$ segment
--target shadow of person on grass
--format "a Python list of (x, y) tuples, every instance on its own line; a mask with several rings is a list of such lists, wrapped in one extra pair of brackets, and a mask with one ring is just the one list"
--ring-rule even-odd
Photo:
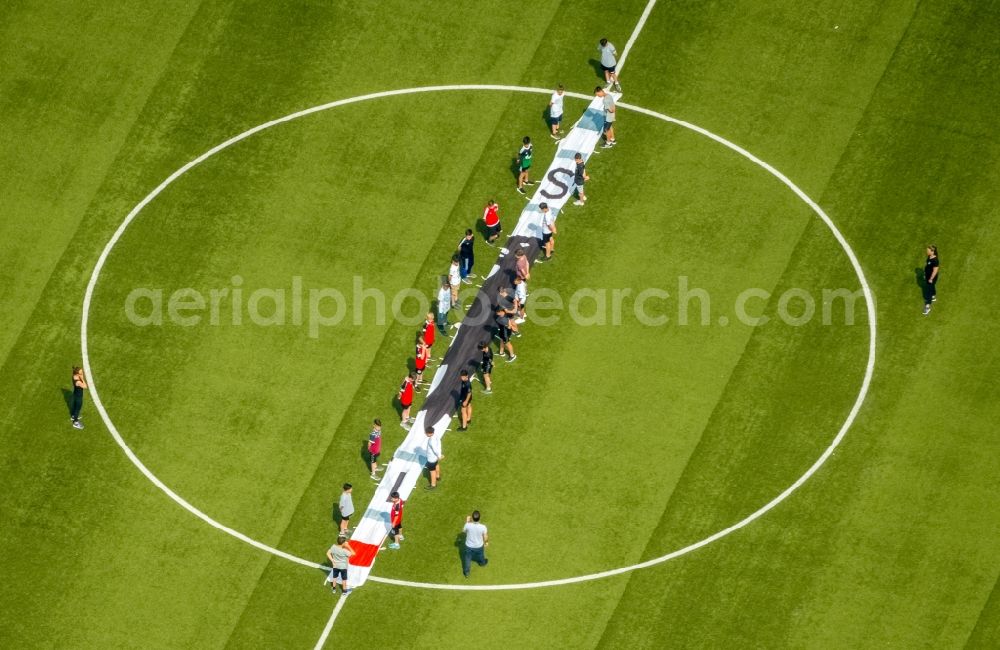
[(62, 388), (62, 392), (66, 406), (68, 415), (72, 416), (73, 396), (73, 390)]
[(921, 292), (922, 299), (926, 302), (929, 300), (929, 288), (924, 273), (924, 269), (918, 267), (914, 269), (914, 273), (915, 281)]
[(456, 535), (454, 545), (457, 550), (458, 560), (459, 558), (460, 567), (464, 558), (466, 537), (466, 533), (463, 531)]
[(514, 157), (511, 162), (510, 169), (512, 176), (516, 184), (518, 180), (520, 175), (520, 162), (518, 158)]
[[(370, 461), (371, 459), (368, 450), (368, 441), (364, 439), (361, 443), (359, 455), (366, 469), (370, 471)], [(334, 508), (337, 509), (338, 505), (339, 504), (335, 504)]]
[(588, 62), (594, 70), (596, 75), (601, 81), (605, 81), (605, 76), (603, 67), (600, 60), (591, 58)]

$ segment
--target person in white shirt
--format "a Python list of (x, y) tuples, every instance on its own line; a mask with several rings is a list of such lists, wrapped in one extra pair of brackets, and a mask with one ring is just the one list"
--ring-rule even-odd
[[(557, 233), (555, 221), (547, 204), (543, 202), (539, 206), (541, 214), (541, 232), (542, 234), (540, 244), (544, 254), (544, 261), (550, 260), (553, 254), (554, 242), (554, 237)], [(543, 260), (537, 260), (538, 263)]]
[(598, 49), (600, 53), (601, 65), (607, 83), (609, 88), (621, 93), (621, 91), (616, 71), (618, 54), (614, 45), (609, 42), (607, 38), (601, 38), (599, 44)]
[(448, 313), (451, 308), (451, 291), (449, 283), (445, 281), (439, 290), (437, 297), (437, 327), (440, 333), (444, 336), (448, 336)]
[(458, 296), (461, 283), (461, 274), (459, 256), (453, 256), (451, 265), (449, 269), (448, 276), (451, 293), (451, 302), (453, 307), (462, 308)]
[(463, 573), (465, 577), (469, 576), (472, 561), (475, 560), (479, 566), (485, 566), (489, 563), (485, 555), (485, 546), (489, 545), (488, 531), (486, 526), (480, 522), (480, 513), (477, 509), (471, 515), (466, 517), (466, 521), (463, 531), (465, 535), (465, 548), (462, 557)]
[(527, 297), (527, 286), (525, 280), (518, 275), (514, 280), (514, 308), (517, 316), (514, 322), (519, 325), (525, 321), (525, 311), (524, 307)]
[(564, 110), (563, 106), (564, 96), (564, 87), (561, 83), (551, 96), (549, 104), (549, 123), (551, 131), (551, 137), (558, 141), (562, 132), (561, 125)]
[(429, 426), (424, 429), (427, 439), (425, 451), (427, 459), (425, 466), (429, 474), (430, 484), (426, 489), (431, 490), (435, 489), (440, 478), (440, 462), (444, 457), (441, 446), (440, 440), (435, 440), (434, 437), (435, 432), (433, 427)]

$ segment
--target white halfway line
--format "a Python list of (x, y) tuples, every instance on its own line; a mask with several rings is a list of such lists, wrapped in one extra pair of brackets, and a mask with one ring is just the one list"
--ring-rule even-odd
[(621, 54), (617, 62), (616, 72), (619, 77), (629, 54), (656, 3), (656, 0), (649, 0), (635, 28), (623, 49)]
[(337, 618), (344, 605), (347, 597), (342, 595), (337, 600), (337, 602), (329, 619), (320, 637), (315, 646), (315, 650), (321, 650), (330, 634)]

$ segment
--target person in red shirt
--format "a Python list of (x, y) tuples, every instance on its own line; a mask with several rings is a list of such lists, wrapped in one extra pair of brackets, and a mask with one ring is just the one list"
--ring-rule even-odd
[(423, 383), (423, 374), (430, 357), (430, 349), (423, 337), (420, 337), (416, 346), (415, 359), (415, 390), (420, 392), (420, 387)]
[(494, 200), (490, 200), (484, 210), (483, 218), (487, 233), (487, 238), (486, 243), (493, 246), (502, 229), (499, 216), (499, 207)]
[(412, 405), (414, 393), (414, 380), (415, 378), (413, 373), (409, 373), (403, 382), (399, 391), (399, 400), (402, 407), (401, 420), (401, 427), (408, 431), (413, 420), (409, 416), (410, 408)]
[(398, 550), (400, 547), (399, 542), (404, 540), (402, 533), (403, 510), (405, 502), (401, 500), (398, 491), (393, 491), (390, 496), (392, 503), (390, 511), (390, 527), (391, 525), (390, 536), (392, 541), (389, 545), (389, 549)]
[(427, 343), (428, 348), (432, 348), (434, 344), (436, 331), (433, 313), (427, 313), (422, 335), (422, 339)]

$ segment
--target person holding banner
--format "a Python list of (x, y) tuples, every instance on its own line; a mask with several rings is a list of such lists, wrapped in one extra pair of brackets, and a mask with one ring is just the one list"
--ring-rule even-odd
[(390, 496), (391, 501), (390, 516), (390, 531), (389, 535), (392, 541), (388, 547), (393, 550), (398, 550), (400, 546), (399, 542), (405, 540), (402, 534), (403, 510), (405, 503), (401, 499), (398, 491), (393, 491)]
[(601, 86), (595, 87), (595, 96), (603, 98), (604, 114), (604, 123), (603, 130), (605, 141), (601, 148), (612, 148), (616, 143), (614, 128), (614, 123), (616, 119), (616, 110), (615, 99), (613, 95), (605, 91)]
[(403, 382), (399, 390), (398, 396), (400, 404), (402, 408), (401, 419), (401, 427), (408, 431), (413, 420), (409, 415), (413, 400), (414, 394), (414, 385), (415, 377), (413, 373), (409, 373)]
[(416, 346), (415, 357), (415, 381), (414, 388), (418, 393), (421, 389), (420, 386), (424, 384), (423, 375), (430, 357), (430, 349), (423, 338), (424, 337), (420, 337)]
[(542, 202), (539, 206), (541, 211), (541, 230), (542, 234), (541, 241), (541, 247), (545, 253), (544, 257), (544, 261), (548, 261), (552, 258), (554, 245), (554, 237), (557, 233), (555, 223), (547, 203)]
[(581, 154), (577, 153), (574, 157), (575, 166), (574, 175), (574, 181), (575, 189), (578, 199), (574, 201), (574, 205), (581, 206), (585, 205), (587, 199), (584, 188), (585, 182), (589, 180), (589, 176), (586, 171), (585, 163)]
[(440, 441), (434, 441), (434, 434), (435, 432), (432, 426), (425, 427), (425, 434), (427, 438), (426, 453), (426, 462), (425, 467), (428, 472), (430, 483), (425, 489), (434, 491), (441, 476), (440, 469), (440, 463), (444, 457), (442, 450)]

